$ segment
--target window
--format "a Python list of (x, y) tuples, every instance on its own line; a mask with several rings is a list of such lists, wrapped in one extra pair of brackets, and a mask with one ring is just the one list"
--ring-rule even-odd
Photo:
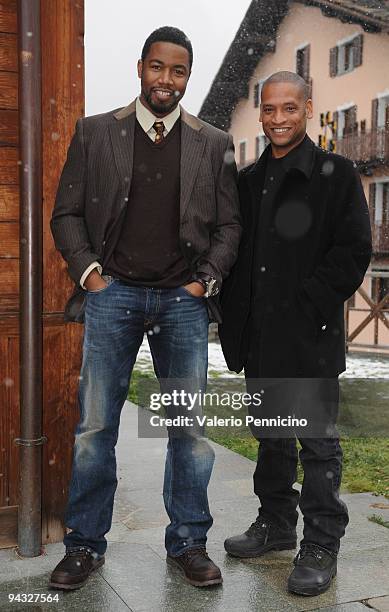
[(239, 143), (239, 164), (240, 166), (244, 166), (246, 162), (246, 148), (247, 142), (248, 141), (244, 140)]
[(389, 129), (389, 95), (385, 96), (378, 97), (377, 112), (376, 127)]
[(335, 123), (337, 127), (336, 132), (337, 138), (341, 139), (348, 135), (353, 134), (358, 131), (357, 112), (357, 105), (350, 105), (349, 107), (339, 110), (334, 114), (334, 118), (336, 117)]
[(260, 84), (258, 83), (257, 82), (254, 86), (254, 107), (257, 108), (259, 107), (260, 89)]
[(347, 72), (353, 69), (354, 65), (354, 46), (353, 42), (345, 44), (342, 48), (341, 46), (341, 50), (343, 53), (343, 72)]
[(374, 147), (377, 158), (386, 159), (389, 151), (389, 141), (387, 135), (389, 131), (389, 94), (382, 95), (372, 100), (371, 113), (371, 128), (375, 133)]
[(296, 70), (297, 74), (303, 78), (307, 82), (309, 81), (310, 71), (310, 45), (308, 44), (296, 50)]
[(255, 145), (255, 158), (257, 159), (261, 156), (269, 142), (268, 138), (263, 134), (261, 134), (256, 136)]
[(262, 87), (264, 83), (270, 75), (270, 74), (264, 78), (260, 79), (254, 86), (254, 107), (257, 108), (260, 106), (261, 93)]
[(383, 181), (372, 183), (370, 184), (369, 201), (371, 220), (374, 225), (378, 226), (389, 227), (389, 179)]
[(358, 34), (351, 38), (340, 42), (334, 47), (330, 49), (329, 68), (330, 76), (333, 77), (341, 75), (349, 72), (360, 66), (362, 63), (363, 47), (363, 34)]
[(374, 276), (372, 279), (372, 293), (371, 298), (377, 303), (381, 302), (389, 292), (389, 277)]

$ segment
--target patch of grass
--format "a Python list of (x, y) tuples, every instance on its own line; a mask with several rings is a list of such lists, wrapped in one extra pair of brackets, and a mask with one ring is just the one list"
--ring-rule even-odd
[[(389, 441), (384, 438), (360, 438), (356, 439), (344, 439), (340, 441), (344, 453), (343, 464), (342, 490), (353, 493), (362, 492), (370, 492), (376, 495), (382, 495), (389, 498)], [(243, 436), (208, 433), (209, 438), (235, 452), (244, 456), (253, 461), (257, 460), (258, 442), (248, 434)], [(303, 470), (299, 461), (298, 468), (298, 481), (301, 485), (303, 478)]]
[[(341, 434), (341, 443), (344, 455), (343, 462), (342, 490), (350, 492), (369, 492), (389, 498), (389, 440), (383, 433), (382, 437), (348, 437)], [(258, 443), (252, 436), (248, 428), (244, 425), (239, 428), (207, 428), (207, 434), (210, 439), (251, 460), (256, 462), (258, 450)], [(128, 399), (134, 403), (142, 405), (141, 397), (145, 388), (141, 381), (148, 379), (155, 385), (156, 379), (153, 371), (141, 372), (134, 370), (128, 395)], [(231, 390), (233, 384), (237, 385), (236, 390), (241, 390), (239, 385), (244, 385), (244, 381), (229, 380), (218, 378), (214, 381), (215, 391)], [(348, 389), (348, 406), (357, 405), (357, 400), (351, 400), (351, 393)], [(298, 467), (298, 482), (302, 483), (303, 471), (299, 462)], [(230, 416), (229, 412), (219, 408), (218, 416)], [(379, 425), (385, 415), (381, 410), (379, 419), (371, 418)], [(377, 401), (375, 396), (368, 404), (370, 412)], [(212, 381), (212, 371), (208, 380)], [(352, 389), (351, 382), (347, 388)], [(158, 390), (157, 386), (154, 390)]]
[(256, 439), (251, 436), (251, 437), (240, 438), (236, 436), (221, 435), (214, 435), (212, 436), (208, 434), (208, 437), (219, 444), (235, 452), (244, 456), (253, 461), (257, 461), (258, 447), (258, 443)]
[(139, 387), (142, 382), (146, 379), (154, 381), (156, 380), (155, 374), (151, 371), (141, 372), (135, 369), (134, 369), (131, 376), (131, 380), (128, 392), (127, 399), (137, 405), (141, 405), (141, 401), (139, 393)]
[(368, 520), (389, 529), (389, 521), (385, 521), (383, 517), (379, 515), (375, 515), (375, 514), (369, 517), (368, 516)]
[(389, 499), (389, 440), (386, 438), (348, 438), (340, 440), (344, 454), (343, 473), (342, 486), (351, 492), (371, 492), (376, 495), (383, 495)]

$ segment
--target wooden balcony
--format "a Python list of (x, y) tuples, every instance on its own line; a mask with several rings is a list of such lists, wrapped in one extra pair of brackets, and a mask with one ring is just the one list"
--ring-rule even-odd
[(336, 139), (336, 153), (344, 156), (354, 161), (362, 171), (376, 166), (389, 164), (389, 130), (382, 128), (378, 128), (364, 132), (353, 132), (346, 135), (341, 139)]

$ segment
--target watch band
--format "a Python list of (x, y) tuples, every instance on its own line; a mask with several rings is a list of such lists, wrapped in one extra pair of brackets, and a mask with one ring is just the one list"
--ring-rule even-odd
[(209, 297), (217, 295), (219, 293), (219, 289), (217, 285), (217, 282), (215, 278), (209, 275), (201, 273), (194, 276), (194, 281), (201, 283), (204, 288), (205, 292), (204, 297)]

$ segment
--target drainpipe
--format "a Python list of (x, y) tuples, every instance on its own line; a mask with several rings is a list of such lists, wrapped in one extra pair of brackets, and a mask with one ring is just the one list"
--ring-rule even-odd
[(20, 170), (20, 437), (14, 442), (20, 446), (20, 464), (18, 530), (18, 547), (20, 555), (28, 557), (38, 556), (41, 552), (41, 499), (42, 477), (42, 445), (45, 440), (42, 435), (42, 160), (41, 85), (40, 0), (18, 0), (19, 68), (19, 122)]

